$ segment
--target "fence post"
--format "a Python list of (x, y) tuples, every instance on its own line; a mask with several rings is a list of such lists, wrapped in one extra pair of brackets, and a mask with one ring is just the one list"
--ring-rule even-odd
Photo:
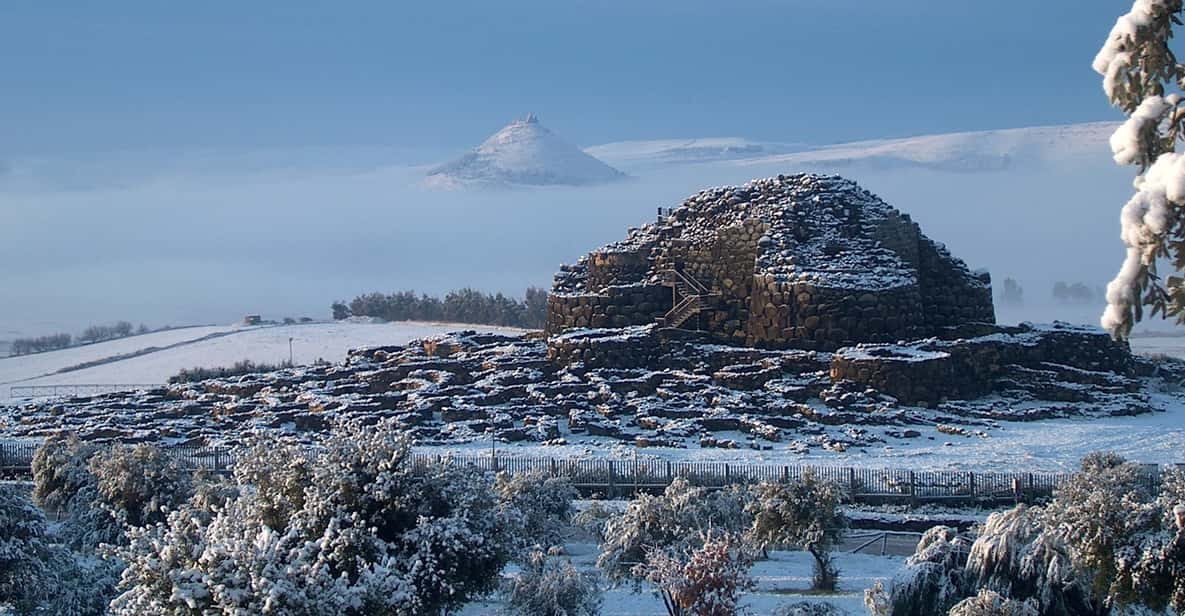
[(971, 498), (975, 498), (976, 494), (976, 487), (975, 476), (974, 471), (969, 471), (969, 493)]
[(724, 482), (725, 486), (730, 485), (731, 482), (730, 477), (730, 466), (727, 462), (724, 466), (724, 477), (725, 481)]
[(611, 499), (615, 498), (616, 494), (616, 482), (615, 465), (613, 460), (608, 460), (608, 498)]
[(671, 461), (667, 460), (665, 463), (666, 471), (666, 483), (668, 486), (673, 482), (672, 465)]
[(857, 486), (856, 482), (855, 469), (851, 467), (848, 468), (849, 482), (849, 489), (851, 497), (854, 499), (855, 495), (857, 492)]
[(788, 466), (782, 466), (782, 483), (789, 483), (789, 475)]
[(911, 470), (909, 473), (909, 490), (908, 492), (911, 506), (916, 505), (915, 478), (915, 473)]
[(550, 476), (554, 479), (557, 475), (557, 463), (555, 458), (550, 458)]

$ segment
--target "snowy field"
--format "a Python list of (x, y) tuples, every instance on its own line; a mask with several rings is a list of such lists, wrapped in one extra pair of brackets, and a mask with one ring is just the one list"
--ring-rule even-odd
[[(343, 361), (348, 350), (365, 346), (404, 344), (413, 339), (455, 330), (472, 329), (510, 333), (522, 333), (519, 329), (459, 324), (402, 322), (387, 323), (326, 322), (307, 324), (245, 328), (191, 328), (30, 356), (0, 359), (0, 396), (8, 396), (11, 385), (126, 384), (165, 383), (169, 377), (186, 368), (228, 366), (243, 359), (257, 362), (278, 363), (289, 359), (289, 337), (296, 364), (310, 363), (318, 359), (334, 362)], [(153, 347), (162, 347), (170, 344), (175, 345), (169, 348), (76, 371), (55, 373), (62, 368)], [(227, 335), (202, 339), (212, 333), (223, 333)]]
[[(607, 457), (685, 462), (696, 461), (762, 465), (814, 465), (927, 470), (1061, 472), (1075, 470), (1084, 454), (1101, 450), (1114, 451), (1133, 461), (1161, 464), (1185, 464), (1185, 406), (1178, 405), (1167, 411), (1136, 416), (1095, 419), (1058, 419), (1027, 422), (996, 422), (983, 430), (986, 436), (954, 436), (938, 432), (935, 427), (911, 426), (922, 434), (916, 439), (898, 439), (879, 448), (854, 448), (840, 453), (813, 446), (804, 454), (790, 442), (770, 443), (770, 450), (703, 448), (650, 448), (640, 449), (603, 437), (570, 437), (567, 445), (497, 444), (498, 456), (578, 458)], [(489, 440), (466, 445), (423, 448), (431, 452), (451, 451), (461, 454), (489, 454)], [(718, 432), (716, 438), (731, 438), (743, 443), (747, 436), (739, 432)]]
[(207, 337), (241, 331), (241, 325), (187, 327), (152, 333), (43, 353), (0, 358), (0, 386), (54, 373), (72, 366), (141, 351), (153, 347), (161, 348), (190, 343)]
[[(773, 551), (768, 560), (758, 561), (750, 572), (757, 584), (756, 590), (744, 594), (742, 606), (754, 614), (771, 614), (778, 605), (806, 601), (817, 603), (829, 603), (853, 615), (866, 613), (863, 607), (863, 590), (871, 586), (878, 579), (888, 579), (905, 561), (900, 557), (836, 553), (836, 563), (841, 575), (838, 591), (834, 594), (824, 595), (810, 593), (811, 557), (806, 552), (798, 551), (787, 552)], [(642, 591), (635, 593), (628, 584), (620, 587), (606, 589), (601, 612), (602, 616), (653, 616), (667, 613), (661, 600), (648, 585), (644, 585)], [(592, 571), (595, 567), (597, 545), (578, 543), (565, 546), (573, 563), (581, 570)], [(458, 613), (464, 616), (478, 616), (498, 613), (504, 606), (500, 599), (471, 603)], [(516, 570), (512, 567), (507, 568), (506, 575)]]

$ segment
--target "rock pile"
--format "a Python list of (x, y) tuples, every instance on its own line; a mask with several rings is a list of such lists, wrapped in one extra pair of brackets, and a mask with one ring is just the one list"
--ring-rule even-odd
[[(613, 330), (586, 330), (542, 339), (461, 332), (408, 344), (351, 351), (346, 362), (164, 387), (155, 390), (49, 400), (0, 409), (0, 436), (32, 439), (67, 430), (89, 439), (203, 444), (236, 442), (249, 431), (272, 431), (309, 439), (344, 418), (370, 422), (391, 418), (424, 445), (499, 441), (616, 443), (639, 446), (768, 448), (779, 442), (797, 452), (817, 448), (836, 451), (919, 436), (911, 426), (942, 425), (971, 434), (990, 430), (996, 421), (1143, 413), (1157, 408), (1148, 393), (1155, 384), (1151, 360), (1134, 358), (1102, 333), (1063, 326), (984, 327), (901, 345), (865, 345), (836, 351), (777, 350), (719, 345), (707, 334), (650, 326)], [(1157, 364), (1160, 378), (1181, 379), (1185, 369), (1178, 363)]]

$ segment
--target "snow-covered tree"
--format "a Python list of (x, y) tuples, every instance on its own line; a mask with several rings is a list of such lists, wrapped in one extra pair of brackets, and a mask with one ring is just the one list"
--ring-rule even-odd
[(972, 543), (950, 527), (938, 526), (925, 531), (913, 555), (907, 559), (905, 565), (891, 580), (889, 595), (891, 616), (935, 616), (944, 614), (959, 601), (970, 594), (965, 566)]
[(813, 584), (816, 589), (834, 590), (838, 581), (838, 572), (832, 562), (831, 551), (840, 540), (847, 523), (840, 508), (843, 497), (841, 490), (832, 483), (820, 480), (811, 473), (805, 473), (801, 480), (790, 482), (765, 482), (754, 487), (752, 500), (745, 506), (753, 520), (747, 534), (751, 540), (763, 547), (774, 545), (800, 547), (810, 553), (814, 560)]
[(546, 549), (562, 543), (563, 533), (570, 525), (573, 513), (573, 501), (578, 493), (567, 478), (550, 477), (543, 473), (530, 473), (510, 474), (506, 472), (497, 474), (494, 489), (508, 525), (508, 533), (516, 544), (511, 552), (529, 556), (534, 546)]
[(1134, 323), (1142, 318), (1143, 305), (1152, 306), (1152, 311), (1185, 323), (1185, 279), (1172, 275), (1162, 282), (1157, 272), (1158, 261), (1168, 259), (1176, 272), (1185, 271), (1185, 156), (1175, 151), (1185, 123), (1185, 113), (1179, 93), (1185, 85), (1185, 66), (1178, 62), (1169, 45), (1174, 26), (1182, 23), (1183, 0), (1135, 0), (1130, 11), (1119, 17), (1091, 66), (1103, 77), (1103, 89), (1110, 102), (1130, 116), (1109, 140), (1117, 164), (1138, 166), (1140, 171), (1135, 181), (1135, 193), (1121, 213), (1122, 236), (1127, 252), (1122, 268), (1107, 288), (1107, 307), (1100, 322), (1116, 337), (1127, 337)]
[(1067, 616), (1096, 614), (1103, 611), (1103, 606), (1092, 599), (1091, 578), (1073, 561), (1069, 547), (1059, 532), (1046, 526), (1041, 509), (1021, 505), (1009, 510), (991, 514), (971, 547), (966, 566), (966, 579), (971, 589), (980, 589), (981, 597), (968, 603), (967, 609), (978, 609), (991, 603), (982, 595), (986, 591), (1029, 602), (1044, 616)]
[(1005, 597), (991, 590), (981, 589), (977, 595), (965, 599), (957, 604), (948, 612), (948, 616), (1043, 616), (1048, 612), (1040, 612), (1033, 601), (1022, 602)]
[(614, 516), (614, 512), (607, 508), (599, 501), (594, 501), (573, 516), (572, 521), (573, 526), (589, 534), (599, 543), (603, 542), (605, 538), (605, 529), (609, 520)]
[(698, 547), (703, 533), (710, 531), (741, 534), (750, 522), (744, 510), (744, 493), (739, 490), (725, 490), (713, 491), (692, 486), (684, 478), (676, 478), (661, 496), (641, 495), (632, 500), (621, 515), (611, 518), (604, 527), (604, 538), (597, 564), (609, 580), (617, 581), (634, 578), (634, 565), (645, 561), (649, 553), (656, 548), (676, 552), (689, 552)]
[[(129, 530), (130, 544), (123, 554), (128, 564), (121, 581), (122, 594), (111, 603), (114, 614), (321, 614), (406, 616), (439, 614), (493, 589), (498, 573), (506, 563), (508, 541), (489, 477), (471, 470), (435, 465), (424, 467), (411, 465), (408, 443), (390, 423), (376, 426), (347, 425), (328, 436), (310, 462), (311, 475), (298, 508), (293, 502), (277, 508), (276, 495), (265, 496), (246, 485), (220, 509), (201, 511), (193, 502), (170, 512), (164, 524)], [(264, 521), (280, 510), (291, 511), (283, 530), (275, 530)]]
[(41, 606), (51, 593), (55, 578), (49, 564), (51, 548), (46, 536), (46, 519), (40, 510), (16, 486), (0, 484), (0, 613), (6, 608), (19, 614), (34, 613)]
[(754, 558), (750, 547), (735, 534), (706, 532), (700, 536), (698, 548), (688, 551), (658, 548), (650, 550), (645, 562), (634, 566), (635, 575), (643, 577), (658, 588), (669, 616), (735, 616), (741, 593), (754, 587), (755, 583), (749, 575)]
[(74, 497), (85, 487), (93, 485), (93, 478), (88, 469), (88, 461), (100, 448), (97, 444), (81, 442), (74, 434), (64, 436), (58, 435), (48, 437), (35, 452), (31, 464), (34, 485), (33, 498), (36, 504), (51, 512), (64, 512)]
[(547, 556), (543, 551), (534, 550), (526, 561), (521, 572), (514, 579), (507, 594), (508, 613), (517, 616), (594, 616), (599, 613), (602, 597), (595, 575), (582, 574), (570, 561)]

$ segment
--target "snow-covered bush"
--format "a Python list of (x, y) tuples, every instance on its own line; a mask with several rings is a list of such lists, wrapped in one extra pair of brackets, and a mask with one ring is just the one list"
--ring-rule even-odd
[(276, 501), (246, 486), (220, 510), (200, 511), (192, 502), (170, 512), (164, 525), (129, 530), (130, 544), (123, 554), (128, 564), (119, 586), (123, 592), (112, 603), (113, 614), (368, 614), (402, 616), (439, 614), (493, 589), (498, 574), (506, 562), (508, 542), (489, 478), (472, 470), (440, 466), (412, 466), (407, 443), (396, 426), (388, 423), (375, 426), (344, 425), (325, 439), (322, 450), (310, 460), (311, 475), (299, 507), (283, 502), (292, 511), (283, 530), (273, 529), (263, 520), (277, 511)]
[(944, 614), (959, 601), (970, 594), (965, 565), (972, 543), (959, 535), (957, 531), (948, 527), (938, 526), (927, 530), (923, 535), (913, 555), (907, 559), (905, 565), (892, 579), (889, 592), (892, 616), (934, 616)]
[(594, 575), (581, 574), (568, 559), (561, 561), (536, 550), (531, 553), (520, 574), (515, 577), (507, 594), (508, 613), (518, 616), (594, 616), (599, 613), (602, 598), (602, 594)]
[(809, 552), (814, 559), (813, 585), (816, 589), (834, 590), (838, 581), (838, 572), (832, 563), (831, 550), (840, 540), (847, 523), (840, 508), (843, 496), (841, 490), (832, 483), (820, 480), (810, 473), (805, 473), (801, 480), (792, 482), (766, 482), (753, 487), (753, 497), (746, 506), (753, 520), (747, 536), (759, 546), (797, 546)]
[(740, 594), (756, 586), (749, 574), (754, 558), (750, 548), (736, 534), (707, 532), (700, 536), (699, 547), (689, 551), (657, 548), (650, 551), (645, 562), (634, 566), (635, 575), (642, 577), (656, 586), (670, 616), (734, 616), (737, 612)]
[(284, 443), (261, 437), (249, 443), (239, 455), (234, 466), (234, 477), (236, 484), (255, 493), (255, 501), (263, 524), (276, 531), (283, 531), (294, 512), (302, 508), (304, 504), (304, 493), (312, 478), (311, 460), (306, 448), (298, 444)]
[(977, 595), (965, 599), (957, 604), (948, 612), (948, 616), (1045, 616), (1046, 612), (1039, 611), (1034, 602), (1030, 601), (1024, 602), (1018, 601), (1002, 596), (991, 590), (981, 589)]
[(847, 612), (833, 605), (826, 603), (816, 603), (803, 601), (793, 603), (780, 605), (775, 609), (772, 616), (845, 616)]
[(971, 548), (966, 565), (966, 578), (970, 589), (980, 589), (982, 598), (967, 605), (986, 605), (983, 591), (990, 591), (1013, 599), (1029, 601), (1041, 614), (1049, 616), (1066, 616), (1098, 613), (1102, 607), (1092, 600), (1090, 579), (1080, 567), (1073, 562), (1069, 548), (1061, 536), (1044, 525), (1042, 509), (1022, 506), (991, 514)]
[(533, 473), (511, 474), (503, 472), (498, 474), (495, 480), (494, 490), (508, 525), (508, 531), (514, 542), (513, 552), (528, 557), (534, 545), (544, 549), (562, 543), (564, 531), (569, 527), (573, 512), (573, 501), (578, 493), (567, 478), (550, 477), (543, 473)]
[(572, 525), (584, 531), (593, 537), (599, 544), (605, 540), (605, 528), (608, 521), (615, 513), (598, 501), (594, 501), (573, 516)]
[(7, 609), (20, 613), (31, 613), (42, 605), (51, 593), (55, 578), (49, 564), (52, 550), (46, 537), (46, 519), (32, 501), (15, 486), (0, 484), (0, 610)]
[(640, 495), (631, 501), (623, 513), (610, 519), (604, 527), (604, 538), (597, 564), (609, 580), (618, 581), (631, 578), (634, 574), (633, 566), (645, 561), (649, 552), (657, 547), (674, 553), (688, 552), (698, 547), (704, 532), (740, 534), (750, 523), (743, 507), (743, 493), (738, 490), (712, 491), (691, 486), (685, 479), (677, 478), (660, 496)]
[(87, 466), (95, 479), (96, 490), (101, 506), (123, 524), (136, 527), (154, 524), (165, 519), (165, 511), (187, 500), (192, 495), (192, 486), (188, 474), (181, 470), (171, 457), (158, 447), (144, 444), (134, 446), (116, 445), (91, 457)]
[[(960, 600), (986, 590), (1010, 600), (1024, 602), (1044, 616), (1094, 616), (1118, 609), (1148, 609), (1159, 613), (1168, 608), (1181, 612), (1185, 607), (1185, 530), (1177, 525), (1172, 509), (1185, 500), (1185, 476), (1179, 471), (1168, 471), (1161, 477), (1159, 493), (1140, 467), (1110, 453), (1095, 453), (1084, 458), (1081, 470), (1061, 485), (1046, 508), (1021, 506), (991, 515), (970, 548), (949, 529), (933, 529), (925, 535), (916, 552), (894, 578), (888, 598), (889, 610), (885, 610), (885, 597), (874, 588), (866, 593), (866, 603), (874, 614), (900, 616), (940, 614)], [(984, 595), (966, 603), (966, 609), (984, 609), (992, 595)]]
[(1081, 472), (1075, 474), (1061, 486), (1045, 510), (1045, 524), (1056, 532), (1069, 547), (1073, 561), (1090, 575), (1096, 600), (1122, 605), (1139, 603), (1157, 609), (1164, 604), (1167, 597), (1138, 576), (1136, 565), (1146, 553), (1164, 545), (1171, 539), (1170, 514), (1164, 511), (1139, 466), (1110, 453), (1093, 453), (1083, 459)]
[(65, 512), (71, 501), (83, 488), (93, 485), (93, 478), (88, 469), (88, 461), (100, 448), (97, 444), (81, 442), (74, 434), (64, 436), (51, 436), (36, 450), (32, 459), (31, 466), (34, 483), (33, 498), (36, 504), (51, 512)]

